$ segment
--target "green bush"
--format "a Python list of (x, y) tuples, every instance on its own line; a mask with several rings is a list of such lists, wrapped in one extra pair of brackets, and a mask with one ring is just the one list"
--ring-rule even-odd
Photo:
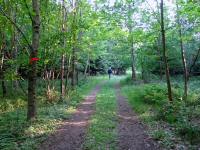
[(176, 130), (179, 135), (183, 137), (187, 140), (191, 142), (190, 143), (194, 144), (198, 144), (200, 141), (200, 127), (191, 123), (191, 122), (187, 120), (188, 121), (182, 121), (177, 123), (176, 126)]
[(0, 104), (0, 113), (4, 112), (13, 111), (18, 108), (26, 106), (27, 102), (22, 99), (19, 98), (15, 100), (7, 99), (2, 99), (1, 103)]
[(120, 84), (123, 85), (132, 85), (133, 83), (132, 77), (130, 76), (129, 76), (124, 79), (120, 81)]
[(186, 115), (184, 113), (185, 108), (182, 104), (181, 102), (176, 102), (170, 103), (171, 102), (167, 103), (159, 108), (157, 114), (157, 118), (158, 120), (162, 120), (170, 123), (174, 123), (179, 120), (183, 120)]
[(142, 88), (144, 88), (144, 93), (142, 94), (145, 94), (141, 96), (143, 97), (141, 97), (144, 102), (150, 104), (163, 104), (164, 102), (165, 101), (166, 101), (167, 94), (166, 92), (166, 88), (161, 85), (149, 84), (150, 85), (146, 85)]
[[(146, 84), (134, 85), (130, 85), (123, 86), (123, 92), (128, 98), (130, 104), (133, 108), (139, 115), (139, 117), (145, 121), (143, 116), (148, 116), (149, 118), (147, 124), (154, 124), (153, 121), (161, 125), (157, 129), (157, 124), (154, 128), (157, 130), (151, 135), (157, 140), (161, 140), (164, 144), (162, 144), (166, 147), (174, 149), (174, 146), (178, 144), (176, 142), (183, 144), (179, 141), (183, 142), (185, 140), (187, 144), (195, 149), (200, 146), (200, 129), (199, 125), (200, 105), (200, 96), (198, 90), (193, 87), (189, 87), (189, 93), (186, 101), (182, 98), (183, 94), (183, 90), (182, 83), (178, 82), (173, 84), (172, 88), (173, 102), (168, 102), (167, 87), (165, 83), (161, 83), (153, 84), (152, 83)], [(172, 135), (169, 139), (169, 135)], [(126, 83), (128, 80), (126, 78)], [(173, 139), (177, 138), (177, 140)]]

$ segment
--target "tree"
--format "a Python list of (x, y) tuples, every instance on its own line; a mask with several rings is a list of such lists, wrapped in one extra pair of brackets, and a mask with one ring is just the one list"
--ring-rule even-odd
[(167, 59), (166, 48), (166, 44), (165, 33), (164, 18), (164, 13), (163, 4), (163, 0), (161, 0), (160, 6), (161, 16), (161, 26), (162, 42), (163, 52), (163, 56), (165, 67), (166, 77), (167, 83), (168, 93), (168, 97), (169, 101), (172, 101), (172, 95), (171, 84), (170, 79), (169, 68)]
[(65, 4), (65, 0), (63, 0), (62, 3), (62, 13), (63, 17), (62, 15), (63, 19), (62, 22), (62, 26), (63, 38), (62, 36), (63, 40), (63, 50), (61, 58), (61, 84), (60, 82), (61, 86), (61, 92), (60, 99), (63, 100), (65, 93), (65, 84), (64, 80), (65, 70), (65, 52), (64, 52), (66, 49), (66, 24), (65, 26), (66, 22), (66, 13), (67, 13)]
[(181, 55), (183, 67), (184, 73), (184, 99), (187, 99), (188, 91), (188, 73), (186, 60), (184, 47), (183, 44), (182, 32), (182, 28), (181, 21), (179, 13), (179, 7), (177, 2), (176, 1), (177, 9), (177, 21), (179, 34), (180, 42)]
[(27, 119), (30, 120), (34, 120), (36, 117), (36, 90), (37, 66), (37, 61), (33, 61), (34, 58), (37, 58), (38, 48), (39, 50), (40, 32), (40, 7), (39, 9), (40, 4), (39, 0), (32, 0), (33, 15), (32, 16), (32, 47), (30, 55), (30, 68), (28, 76), (28, 106)]

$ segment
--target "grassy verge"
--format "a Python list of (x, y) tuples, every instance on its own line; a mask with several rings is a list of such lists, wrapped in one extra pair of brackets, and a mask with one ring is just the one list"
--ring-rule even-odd
[(114, 82), (115, 81), (111, 80), (103, 86), (101, 92), (97, 95), (96, 106), (96, 110), (95, 114), (92, 118), (90, 126), (88, 130), (88, 132), (85, 144), (85, 149), (93, 150), (97, 150), (99, 149), (103, 150), (110, 149), (116, 149), (116, 133), (117, 119), (116, 112), (117, 107), (115, 93), (113, 86)]
[[(165, 148), (170, 149), (197, 149), (200, 147), (199, 142), (200, 144), (200, 130), (199, 125), (200, 121), (199, 117), (200, 113), (199, 92), (190, 91), (187, 102), (182, 100), (182, 88), (178, 85), (182, 83), (173, 83), (173, 96), (174, 100), (172, 104), (168, 102), (167, 97), (167, 91), (165, 83), (160, 82), (158, 83), (138, 84), (136, 85), (126, 84), (127, 79), (122, 82), (122, 89), (123, 93), (128, 99), (130, 104), (135, 112), (137, 112), (139, 117), (148, 125), (150, 129), (149, 131), (153, 138), (159, 141)], [(194, 86), (195, 83), (189, 83)], [(194, 87), (190, 87), (191, 89)]]
[[(55, 103), (51, 104), (45, 103), (38, 103), (38, 117), (36, 121), (32, 123), (26, 121), (26, 109), (23, 107), (15, 108), (15, 106), (11, 109), (0, 114), (0, 149), (5, 150), (10, 150), (14, 149), (27, 150), (36, 149), (39, 143), (45, 139), (50, 133), (54, 132), (56, 128), (62, 120), (67, 119), (75, 110), (77, 106), (83, 99), (91, 90), (97, 84), (104, 79), (100, 77), (91, 78), (77, 87), (75, 91), (70, 91), (68, 95), (62, 103)], [(45, 99), (44, 94), (42, 91), (38, 98), (42, 98)], [(14, 98), (10, 100), (14, 101)], [(26, 104), (26, 100), (22, 100), (25, 102)]]

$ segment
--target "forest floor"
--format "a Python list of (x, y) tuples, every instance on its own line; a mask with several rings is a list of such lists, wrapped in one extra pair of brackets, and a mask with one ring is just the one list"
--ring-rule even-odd
[(112, 80), (101, 84), (96, 87), (85, 99), (77, 108), (77, 109), (68, 120), (64, 121), (59, 128), (42, 143), (40, 147), (41, 150), (76, 150), (87, 149), (91, 150), (96, 149), (104, 149), (135, 150), (145, 150), (149, 149), (154, 150), (160, 149), (158, 144), (153, 139), (149, 137), (146, 131), (148, 130), (146, 126), (138, 119), (137, 115), (133, 112), (126, 99), (126, 98), (121, 95), (119, 80)]
[[(182, 83), (178, 77), (173, 79), (173, 89), (174, 101), (172, 104), (168, 102), (166, 93), (167, 89), (164, 81), (160, 81), (153, 79), (148, 83), (144, 83), (139, 80), (133, 83), (130, 76), (115, 76), (110, 80), (104, 76), (92, 77), (78, 85), (76, 90), (70, 91), (63, 102), (59, 102), (56, 98), (53, 103), (47, 103), (47, 99), (44, 95), (46, 88), (44, 83), (41, 79), (38, 91), (38, 119), (34, 122), (26, 122), (26, 102), (24, 97), (17, 97), (18, 93), (1, 101), (0, 108), (4, 108), (3, 114), (0, 111), (0, 149), (5, 150), (17, 149), (24, 150), (33, 150), (37, 149), (46, 150), (63, 150), (129, 150), (161, 149), (178, 150), (200, 150), (200, 130), (199, 126), (200, 104), (200, 90), (199, 86), (200, 82), (199, 78), (190, 79), (190, 93), (187, 102), (181, 100), (182, 92)], [(59, 81), (57, 86), (59, 88)]]
[(118, 106), (118, 114), (119, 118), (118, 131), (119, 144), (118, 145), (120, 150), (156, 150), (160, 149), (160, 147), (153, 139), (149, 137), (146, 131), (147, 131), (147, 126), (146, 126), (139, 120), (137, 115), (132, 110), (124, 96), (121, 95), (120, 86), (118, 83), (116, 86), (116, 90)]
[(70, 118), (70, 119), (64, 122), (63, 122), (61, 127), (57, 129), (57, 131), (53, 134), (41, 145), (40, 149), (43, 150), (61, 150), (61, 149), (65, 150), (69, 150), (82, 149), (82, 146), (84, 141), (84, 137), (86, 133), (86, 128), (88, 125), (90, 116), (94, 113), (94, 107), (96, 96), (100, 89), (100, 86), (98, 86), (91, 92), (92, 93), (85, 98), (85, 99), (80, 105), (75, 112)]

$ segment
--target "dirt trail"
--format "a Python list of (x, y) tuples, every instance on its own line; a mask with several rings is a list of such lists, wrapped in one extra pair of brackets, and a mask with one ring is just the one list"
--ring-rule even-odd
[(132, 110), (127, 101), (120, 93), (120, 84), (116, 85), (116, 90), (118, 105), (118, 114), (119, 118), (118, 133), (118, 149), (121, 150), (156, 150), (160, 149), (157, 143), (150, 138), (145, 131), (148, 129), (138, 120), (137, 116)]
[(94, 113), (95, 109), (94, 104), (95, 106), (95, 102), (96, 96), (100, 89), (100, 86), (97, 86), (91, 93), (90, 95), (85, 98), (85, 102), (84, 100), (77, 109), (75, 113), (73, 114), (69, 120), (65, 121), (61, 127), (57, 129), (57, 131), (49, 137), (46, 141), (42, 143), (39, 149), (42, 150), (79, 150), (83, 149), (83, 144), (85, 136), (87, 131), (87, 127), (89, 123), (90, 116)]

